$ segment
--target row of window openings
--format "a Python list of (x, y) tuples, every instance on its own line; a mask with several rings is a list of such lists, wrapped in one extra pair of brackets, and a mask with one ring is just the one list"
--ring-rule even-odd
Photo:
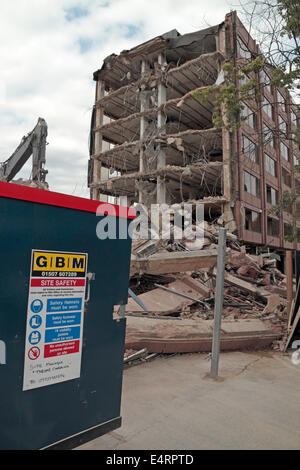
[[(275, 160), (274, 160), (266, 154), (264, 154), (265, 171), (269, 173), (271, 175), (275, 177), (277, 177), (277, 166)], [(286, 186), (291, 187), (292, 186), (291, 175), (285, 168), (282, 168), (282, 181)]]
[[(261, 222), (261, 214), (255, 211), (245, 208), (245, 219), (244, 228), (247, 230), (258, 233), (261, 233), (262, 229)], [(267, 235), (276, 237), (280, 237), (280, 225), (279, 220), (275, 219), (271, 217), (267, 217)], [(290, 224), (284, 223), (284, 237), (293, 237), (293, 228)], [(300, 228), (296, 228), (296, 238), (298, 243), (300, 243)]]
[[(241, 111), (241, 117), (243, 121), (249, 125), (252, 129), (257, 130), (257, 119), (256, 114), (252, 111), (250, 107), (243, 103), (243, 108)], [(263, 131), (264, 141), (273, 147), (274, 147), (274, 132), (265, 124), (263, 124)], [(288, 131), (288, 126), (287, 122), (283, 119), (281, 115), (278, 115), (278, 126), (279, 132), (276, 133), (283, 138), (286, 138)], [(268, 102), (267, 106), (264, 109), (271, 118), (272, 116), (269, 111), (272, 105)]]
[[(279, 129), (278, 135), (283, 138), (286, 138), (288, 134), (288, 124), (284, 118), (279, 114), (278, 115), (278, 131)], [(262, 104), (262, 109), (268, 116), (271, 120), (275, 121), (275, 115), (274, 106), (264, 97)], [(297, 125), (297, 118), (295, 113), (291, 111), (291, 118), (292, 124)], [(256, 116), (253, 120), (253, 122), (254, 126), (256, 126)], [(272, 132), (269, 128), (265, 125), (266, 128), (268, 128), (268, 132)], [(296, 134), (292, 133), (292, 137), (294, 138)], [(256, 127), (252, 127), (254, 128), (252, 129), (256, 129)]]
[[(263, 95), (262, 104), (262, 110), (267, 114), (270, 119), (275, 120), (275, 112), (274, 105), (264, 96)], [(281, 94), (277, 90), (277, 103), (280, 108), (281, 109), (285, 112), (288, 113), (288, 108), (286, 104), (285, 100)], [(295, 113), (292, 109), (291, 112), (291, 120), (292, 124), (296, 125), (297, 123), (297, 118)], [(279, 118), (285, 123), (285, 127), (287, 124), (279, 114)], [(285, 132), (287, 132), (286, 129)]]
[[(247, 46), (240, 37), (238, 37), (237, 44), (237, 51), (239, 56), (244, 59), (251, 60), (252, 56), (251, 52)], [(271, 84), (271, 77), (267, 74), (265, 70), (260, 70), (260, 82), (271, 95), (273, 91), (273, 87)], [(278, 106), (282, 108), (286, 112), (288, 112), (288, 107), (287, 102), (285, 98), (280, 91), (276, 87), (276, 98)], [(271, 118), (273, 117), (272, 110), (272, 106), (265, 97), (263, 104), (265, 104), (267, 113)], [(291, 116), (292, 122), (296, 125), (297, 118), (295, 113), (292, 109)], [(249, 77), (246, 76), (240, 81), (242, 86), (249, 81)]]
[[(276, 102), (279, 108), (288, 114), (289, 110), (287, 101), (278, 89), (276, 89)], [(270, 118), (274, 120), (274, 107), (266, 97), (264, 97), (263, 100), (262, 104), (263, 106), (263, 110), (267, 113)], [(262, 81), (261, 79), (261, 83), (264, 84), (266, 89), (267, 89), (270, 94), (273, 94), (273, 89), (272, 91), (273, 86), (271, 86), (270, 81), (271, 81), (269, 77), (268, 76), (268, 81)], [(291, 114), (291, 123), (296, 126), (297, 124), (297, 116), (293, 109), (292, 108), (290, 112)]]
[[(259, 178), (256, 177), (248, 172), (244, 170), (243, 175), (243, 181), (244, 191), (254, 196), (259, 198), (260, 196), (260, 182)], [(267, 202), (275, 206), (278, 202), (278, 191), (274, 188), (268, 185), (266, 185), (266, 198)]]
[[(258, 146), (254, 142), (244, 135), (242, 135), (242, 151), (244, 155), (256, 163), (259, 163)], [(280, 153), (283, 158), (287, 161), (289, 161), (289, 150), (287, 146), (280, 140)], [(274, 141), (271, 137), (268, 130), (266, 130), (264, 142), (270, 144), (274, 149)], [(297, 158), (298, 157), (294, 156), (294, 163), (297, 164)], [(272, 134), (273, 137), (272, 131), (270, 131)]]
[[(261, 70), (260, 73), (260, 81), (261, 83), (268, 92), (272, 95), (273, 93), (274, 88), (272, 84), (271, 83), (271, 79), (269, 75), (267, 74), (265, 70)], [(285, 98), (277, 88), (276, 90), (276, 98), (278, 106), (285, 111), (288, 112), (288, 106)], [(264, 104), (266, 108), (265, 110), (269, 117), (273, 118), (273, 108), (270, 102), (264, 96), (263, 102), (263, 106)], [(295, 123), (296, 121), (296, 116), (294, 112), (292, 111), (293, 114), (292, 119), (292, 121), (294, 116), (295, 118)]]
[[(260, 197), (260, 179), (255, 176), (244, 170), (243, 175), (243, 181), (244, 191), (258, 198)], [(266, 185), (266, 199), (269, 204), (276, 205), (278, 202), (278, 191), (274, 188), (272, 186)], [(283, 170), (283, 182), (286, 186), (291, 187), (291, 175)]]
[[(257, 126), (257, 120), (255, 112), (247, 105), (243, 102), (243, 108), (241, 111), (241, 115), (246, 122), (247, 122), (249, 126), (256, 130)], [(275, 113), (273, 104), (264, 96), (262, 102), (262, 109), (268, 116), (271, 120), (275, 121)], [(288, 126), (287, 123), (282, 116), (278, 114), (279, 125), (279, 129), (286, 134), (288, 130)], [(297, 117), (294, 111), (291, 111), (291, 123), (296, 126), (297, 124)]]

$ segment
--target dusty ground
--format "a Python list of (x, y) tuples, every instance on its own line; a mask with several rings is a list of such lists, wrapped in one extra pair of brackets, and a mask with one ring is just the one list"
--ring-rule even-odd
[(206, 354), (191, 354), (168, 357), (160, 357), (151, 362), (126, 369), (124, 375), (122, 406), (123, 424), (121, 428), (84, 445), (77, 449), (131, 450), (148, 449), (166, 450), (225, 449), (300, 449), (300, 367), (292, 364), (290, 356), (284, 356), (280, 353), (270, 352), (230, 352), (221, 354), (220, 365), (220, 380), (216, 383), (209, 378), (210, 364)]

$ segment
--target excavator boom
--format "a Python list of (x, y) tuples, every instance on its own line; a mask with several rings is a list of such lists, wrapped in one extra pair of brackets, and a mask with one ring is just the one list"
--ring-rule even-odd
[(48, 172), (44, 168), (46, 160), (46, 151), (47, 125), (45, 119), (39, 118), (36, 126), (28, 135), (23, 137), (19, 145), (10, 157), (4, 162), (0, 164), (0, 181), (10, 182), (21, 169), (32, 155), (32, 177), (31, 181), (37, 185), (42, 187), (46, 185), (45, 179)]

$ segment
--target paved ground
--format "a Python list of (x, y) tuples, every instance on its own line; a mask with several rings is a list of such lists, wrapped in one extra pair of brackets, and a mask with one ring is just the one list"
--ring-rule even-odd
[(172, 450), (219, 449), (300, 449), (300, 365), (296, 366), (291, 363), (290, 357), (271, 352), (228, 352), (221, 355), (220, 364), (220, 380), (216, 383), (209, 378), (210, 363), (204, 354), (191, 354), (157, 358), (152, 362), (125, 369), (124, 376), (122, 406), (123, 424), (121, 428), (84, 445), (77, 449), (132, 450)]

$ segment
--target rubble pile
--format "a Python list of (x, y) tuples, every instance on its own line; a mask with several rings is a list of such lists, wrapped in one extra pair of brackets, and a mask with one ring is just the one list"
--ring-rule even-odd
[[(126, 315), (168, 318), (213, 320), (214, 298), (216, 279), (216, 261), (219, 225), (204, 222), (204, 237), (192, 240), (188, 237), (178, 240), (173, 238), (162, 240), (133, 240), (132, 249), (132, 263), (139, 263), (139, 271), (133, 270), (130, 281), (130, 289), (136, 297), (129, 298), (126, 310)], [(287, 318), (286, 277), (277, 267), (278, 260), (276, 255), (267, 253), (256, 255), (247, 253), (245, 246), (241, 245), (234, 233), (227, 231), (226, 263), (224, 281), (224, 298), (223, 319), (237, 321), (241, 319), (259, 319), (268, 322), (285, 334), (287, 327)], [(176, 253), (191, 260), (191, 270), (182, 270), (180, 265), (170, 268), (168, 264), (171, 253), (176, 257)], [(162, 260), (158, 271), (153, 263), (154, 269), (149, 261), (156, 260)], [(194, 260), (201, 259), (201, 268), (195, 268), (198, 262), (193, 262), (193, 254), (197, 255)], [(274, 346), (279, 349), (278, 340)], [(177, 258), (180, 263), (182, 258)], [(213, 257), (215, 262), (210, 262)]]

